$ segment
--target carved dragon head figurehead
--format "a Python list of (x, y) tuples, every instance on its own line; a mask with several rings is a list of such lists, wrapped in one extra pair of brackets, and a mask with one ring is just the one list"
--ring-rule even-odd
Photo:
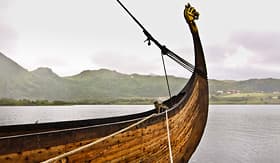
[(184, 16), (186, 20), (186, 21), (190, 26), (192, 30), (193, 31), (197, 31), (196, 24), (195, 26), (194, 20), (197, 20), (199, 17), (199, 11), (198, 13), (194, 7), (193, 7), (188, 3), (185, 7), (184, 12)]
[(186, 22), (191, 22), (198, 19), (199, 17), (199, 11), (198, 13), (194, 7), (193, 7), (188, 3), (185, 7), (184, 13), (185, 19), (188, 21)]

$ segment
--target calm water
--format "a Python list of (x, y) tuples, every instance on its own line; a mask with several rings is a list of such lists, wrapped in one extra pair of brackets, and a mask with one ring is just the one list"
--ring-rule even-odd
[(270, 105), (258, 106), (246, 106), (240, 105), (242, 106), (210, 106), (209, 118), (205, 134), (200, 144), (198, 149), (192, 159), (191, 163), (280, 163), (280, 105), (268, 106)]
[[(280, 105), (214, 105), (210, 106), (209, 117), (205, 133), (199, 146), (190, 163), (279, 163), (280, 157)], [(41, 122), (46, 122), (83, 119), (108, 117), (113, 116), (129, 114), (149, 110), (152, 106), (101, 106), (95, 105), (97, 106), (48, 106), (32, 107), (28, 106), (24, 107), (0, 107), (0, 125), (17, 124), (34, 123), (37, 121)]]
[(35, 123), (37, 120), (39, 123), (50, 122), (60, 121), (75, 120), (87, 119), (98, 118), (111, 117), (120, 115), (124, 115), (142, 112), (148, 110), (152, 109), (154, 107), (147, 105), (89, 105), (74, 105), (72, 106), (17, 106), (13, 107), (9, 106), (1, 107), (0, 105), (0, 125), (19, 124)]

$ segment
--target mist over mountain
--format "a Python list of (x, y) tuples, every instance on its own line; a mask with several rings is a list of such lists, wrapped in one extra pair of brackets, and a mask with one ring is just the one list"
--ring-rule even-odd
[[(1, 53), (0, 54), (0, 98), (26, 99), (37, 100), (58, 100), (73, 101), (95, 99), (131, 98), (160, 97), (168, 96), (165, 80), (163, 76), (151, 75), (125, 74), (106, 69), (94, 70), (86, 70), (76, 75), (65, 77), (60, 77), (49, 68), (43, 67), (37, 69), (33, 71), (28, 71)], [(253, 79), (241, 81), (233, 81), (209, 80), (210, 93), (213, 94), (220, 90), (225, 91), (237, 90), (243, 92), (280, 92), (280, 79), (270, 79)], [(169, 78), (172, 94), (175, 94), (182, 89), (188, 79), (171, 76)]]

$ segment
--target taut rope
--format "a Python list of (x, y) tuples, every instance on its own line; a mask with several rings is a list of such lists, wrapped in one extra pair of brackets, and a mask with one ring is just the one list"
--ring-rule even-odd
[(166, 82), (168, 90), (169, 96), (171, 99), (171, 93), (170, 89), (169, 82), (166, 69), (164, 58), (163, 53), (161, 53), (162, 61), (165, 75)]
[(165, 111), (166, 117), (166, 124), (167, 130), (168, 144), (169, 149), (170, 163), (173, 163), (173, 158), (171, 144), (170, 136), (169, 125), (168, 115), (167, 110)]
[(114, 133), (112, 133), (112, 134), (105, 137), (99, 139), (90, 143), (75, 149), (62, 154), (55, 157), (54, 157), (40, 163), (52, 163), (66, 157), (70, 155), (72, 155), (88, 148), (107, 139), (119, 134), (132, 128), (138, 125), (151, 118), (155, 115), (157, 114), (152, 114), (135, 123)]

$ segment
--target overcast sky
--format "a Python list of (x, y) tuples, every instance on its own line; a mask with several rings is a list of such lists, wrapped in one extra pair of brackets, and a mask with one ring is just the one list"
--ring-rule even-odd
[[(0, 0), (0, 51), (30, 71), (40, 67), (49, 67), (56, 73), (61, 76), (75, 75), (83, 70), (106, 68), (125, 73), (156, 74), (163, 74), (163, 69), (161, 64), (160, 51), (154, 45), (149, 47), (143, 42), (146, 38), (140, 29), (114, 0), (7, 0)], [(269, 77), (280, 78), (280, 57), (279, 53), (280, 47), (280, 18), (279, 2), (275, 0), (258, 1), (254, 0), (234, 0), (230, 1), (214, 0), (192, 0), (188, 1), (182, 0), (121, 0), (142, 23), (154, 37), (178, 54), (193, 63), (193, 49), (192, 39), (183, 16), (184, 5), (189, 1), (200, 13), (200, 18), (197, 23), (204, 48), (208, 69), (209, 78), (239, 80), (253, 78), (265, 78)], [(167, 58), (168, 65), (167, 70), (170, 75), (189, 77), (189, 73)]]

